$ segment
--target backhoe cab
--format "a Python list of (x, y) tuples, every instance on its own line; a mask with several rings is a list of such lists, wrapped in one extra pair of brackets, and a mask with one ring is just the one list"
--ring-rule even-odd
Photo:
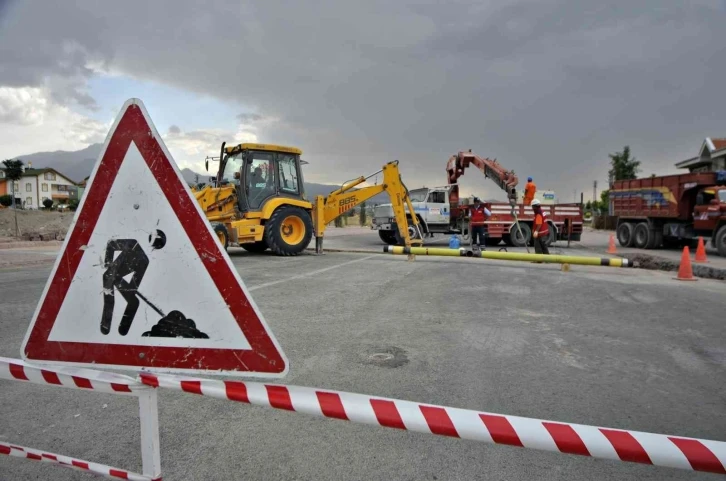
[[(301, 169), (301, 149), (277, 145), (247, 143), (226, 147), (223, 142), (220, 153), (220, 165), (213, 185), (194, 193), (224, 248), (237, 245), (251, 252), (262, 252), (268, 248), (278, 255), (297, 255), (307, 247), (313, 235), (312, 204), (306, 200)], [(208, 170), (209, 159), (204, 163)]]

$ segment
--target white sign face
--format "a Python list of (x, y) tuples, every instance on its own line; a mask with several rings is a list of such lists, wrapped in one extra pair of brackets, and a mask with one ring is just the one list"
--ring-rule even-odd
[[(172, 346), (180, 345), (176, 335), (186, 338), (185, 345), (196, 347), (250, 349), (250, 345), (240, 329), (159, 187), (135, 144), (131, 142), (108, 196), (48, 339), (56, 341)], [(177, 319), (173, 324), (165, 321), (172, 310), (182, 313), (187, 320)], [(170, 335), (163, 338), (157, 333)]]
[(50, 277), (23, 344), (21, 354), (28, 362), (103, 366), (176, 372), (188, 372), (281, 377), (287, 373), (287, 362), (258, 309), (149, 119), (140, 101), (131, 98), (125, 105), (110, 133)]

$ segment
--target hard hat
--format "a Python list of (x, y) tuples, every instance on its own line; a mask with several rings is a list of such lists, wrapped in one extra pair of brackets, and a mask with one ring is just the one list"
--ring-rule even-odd
[(473, 199), (473, 201), (474, 203), (479, 202), (480, 202), (480, 199), (479, 198), (475, 196)]
[(528, 181), (532, 182), (531, 181), (533, 180), (532, 177), (528, 177)]
[(537, 199), (533, 199), (531, 203), (532, 206), (539, 205), (540, 205), (540, 201)]

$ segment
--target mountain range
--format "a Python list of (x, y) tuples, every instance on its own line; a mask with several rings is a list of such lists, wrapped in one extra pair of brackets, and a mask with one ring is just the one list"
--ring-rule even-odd
[[(14, 157), (23, 161), (25, 166), (38, 169), (43, 168), (52, 168), (77, 183), (89, 176), (101, 152), (102, 144), (96, 143), (78, 151), (66, 151), (40, 152)], [(304, 186), (308, 199), (313, 200), (315, 196), (320, 195), (326, 196), (332, 191), (340, 187), (340, 184), (322, 184), (305, 182)], [(199, 173), (184, 167), (181, 172), (186, 182), (191, 185), (195, 183), (198, 177), (200, 183), (207, 183), (210, 173)], [(368, 204), (387, 203), (391, 201), (386, 194), (380, 194), (368, 200)]]

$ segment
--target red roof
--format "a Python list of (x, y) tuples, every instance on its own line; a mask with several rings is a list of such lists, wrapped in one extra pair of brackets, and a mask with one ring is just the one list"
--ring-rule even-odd
[(712, 138), (711, 140), (715, 148), (715, 150), (719, 150), (726, 149), (726, 138)]

